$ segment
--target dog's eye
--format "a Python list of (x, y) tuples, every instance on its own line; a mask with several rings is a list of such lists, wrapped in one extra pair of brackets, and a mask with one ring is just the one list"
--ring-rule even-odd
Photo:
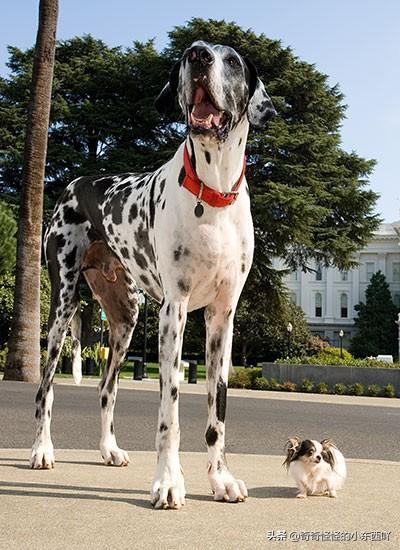
[(239, 60), (235, 57), (231, 56), (226, 59), (228, 60), (226, 60), (229, 65), (233, 67), (238, 67), (239, 65)]

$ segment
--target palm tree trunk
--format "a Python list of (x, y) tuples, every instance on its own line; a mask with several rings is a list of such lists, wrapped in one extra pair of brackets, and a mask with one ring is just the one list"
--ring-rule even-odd
[(58, 9), (58, 0), (40, 0), (39, 9), (39, 23), (34, 57), (32, 81), (25, 143), (21, 201), (17, 245), (17, 259), (13, 317), (8, 345), (9, 349), (4, 376), (4, 380), (17, 380), (38, 382), (40, 374), (40, 266), (43, 206), (44, 176), (54, 63)]

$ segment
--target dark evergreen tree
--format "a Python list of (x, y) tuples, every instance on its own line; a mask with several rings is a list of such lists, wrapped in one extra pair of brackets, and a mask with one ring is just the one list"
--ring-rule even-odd
[[(249, 138), (247, 176), (250, 187), (256, 238), (256, 249), (253, 268), (242, 298), (252, 307), (273, 302), (273, 292), (280, 289), (280, 276), (270, 267), (273, 255), (284, 257), (291, 268), (298, 266), (306, 269), (311, 258), (344, 269), (351, 267), (354, 253), (367, 243), (380, 221), (374, 210), (377, 195), (368, 188), (368, 177), (375, 163), (340, 148), (340, 126), (346, 112), (339, 86), (329, 87), (327, 76), (318, 72), (314, 66), (297, 58), (277, 41), (241, 28), (234, 23), (194, 18), (186, 25), (172, 29), (168, 47), (161, 53), (156, 51), (152, 41), (143, 44), (135, 42), (131, 48), (109, 48), (100, 40), (87, 36), (60, 42), (57, 46), (46, 178), (46, 191), (51, 203), (65, 185), (77, 175), (152, 170), (172, 156), (178, 144), (186, 135), (178, 107), (172, 119), (161, 120), (154, 108), (154, 100), (166, 81), (173, 65), (192, 42), (199, 39), (230, 45), (253, 61), (273, 100), (279, 116), (262, 131), (251, 131)], [(32, 52), (10, 48), (10, 79), (0, 79), (0, 189), (19, 193), (24, 121), (32, 63)], [(260, 317), (253, 315), (253, 322)]]
[(358, 313), (355, 323), (358, 332), (352, 340), (351, 347), (351, 352), (357, 357), (376, 356), (380, 354), (390, 354), (396, 357), (398, 353), (398, 328), (395, 322), (397, 319), (397, 309), (393, 302), (387, 281), (384, 275), (379, 271), (372, 276), (366, 291), (366, 299), (365, 303), (362, 302), (354, 307)]

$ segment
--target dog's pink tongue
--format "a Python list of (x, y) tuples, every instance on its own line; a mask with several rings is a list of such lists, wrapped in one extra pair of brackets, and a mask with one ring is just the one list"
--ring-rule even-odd
[(210, 126), (211, 122), (217, 126), (219, 125), (221, 116), (219, 111), (215, 107), (209, 100), (204, 89), (200, 87), (196, 89), (193, 102), (194, 107), (191, 113), (196, 123), (202, 125), (206, 126)]

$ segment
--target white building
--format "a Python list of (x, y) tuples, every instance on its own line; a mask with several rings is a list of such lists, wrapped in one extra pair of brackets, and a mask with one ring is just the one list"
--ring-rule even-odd
[[(289, 292), (290, 299), (303, 309), (311, 331), (325, 339), (335, 346), (339, 346), (339, 330), (344, 330), (343, 346), (347, 347), (354, 332), (354, 319), (357, 313), (353, 307), (361, 301), (365, 301), (365, 291), (373, 274), (379, 270), (384, 274), (389, 284), (394, 303), (400, 308), (400, 220), (391, 224), (387, 223), (382, 224), (370, 242), (357, 256), (358, 267), (349, 271), (340, 271), (336, 268), (324, 268), (317, 265), (311, 266), (315, 271), (305, 273), (300, 270), (290, 273), (284, 280)], [(284, 268), (284, 262), (277, 259), (274, 263), (275, 268)]]

